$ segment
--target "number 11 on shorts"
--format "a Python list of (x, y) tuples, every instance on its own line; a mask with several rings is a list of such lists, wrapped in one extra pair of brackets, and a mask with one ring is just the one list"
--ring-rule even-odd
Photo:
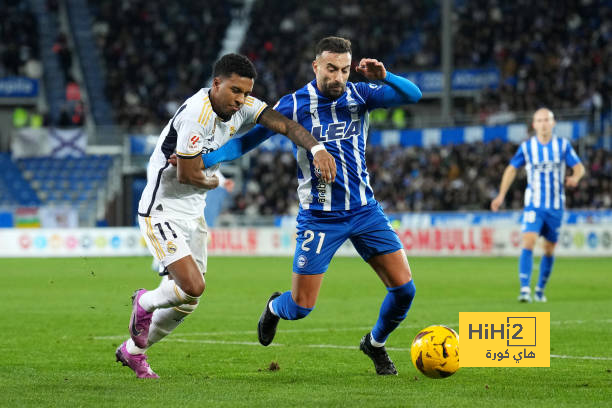
[[(311, 250), (308, 246), (308, 244), (315, 238), (315, 234), (316, 233), (311, 230), (306, 230), (304, 233), (305, 240), (302, 244), (301, 249), (307, 252)], [(317, 234), (319, 238), (317, 247), (315, 252), (316, 254), (320, 254), (321, 248), (322, 248), (325, 236), (325, 233), (321, 232)]]

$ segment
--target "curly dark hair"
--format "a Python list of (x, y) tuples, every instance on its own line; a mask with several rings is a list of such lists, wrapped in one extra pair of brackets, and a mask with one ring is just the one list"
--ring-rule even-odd
[(213, 68), (213, 76), (216, 77), (221, 76), (228, 77), (235, 73), (239, 76), (254, 79), (256, 79), (257, 75), (256, 69), (253, 64), (246, 56), (234, 53), (230, 53), (222, 56), (215, 64)]
[(316, 46), (315, 51), (315, 56), (318, 57), (325, 51), (342, 54), (343, 53), (352, 53), (350, 40), (340, 37), (331, 36), (321, 39)]

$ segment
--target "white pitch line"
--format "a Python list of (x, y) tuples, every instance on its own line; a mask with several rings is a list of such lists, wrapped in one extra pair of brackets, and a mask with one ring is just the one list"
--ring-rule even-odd
[[(176, 338), (170, 338), (169, 340), (177, 342), (186, 343), (194, 343), (211, 344), (234, 345), (243, 345), (256, 346), (260, 346), (259, 342), (235, 341), (201, 340), (188, 339)], [(275, 344), (270, 344), (270, 346), (285, 346), (279, 343), (273, 343)]]
[[(363, 327), (333, 328), (316, 328), (294, 329), (282, 329), (282, 333), (306, 333), (329, 332), (356, 331), (371, 330), (372, 326), (361, 326)], [(251, 335), (257, 332), (254, 330), (246, 330), (244, 331), (226, 331), (204, 332), (199, 332), (181, 333), (180, 336), (217, 336), (240, 335)], [(576, 324), (599, 323), (612, 323), (612, 319), (599, 319), (597, 320), (576, 320), (554, 321), (549, 322), (552, 325)], [(95, 336), (94, 340), (116, 340), (125, 338), (125, 335), (114, 335), (110, 336)], [(425, 324), (403, 324), (395, 330), (419, 328), (424, 328)], [(459, 323), (445, 323), (444, 325), (451, 327), (457, 327)]]
[[(168, 342), (191, 343), (204, 344), (229, 345), (261, 346), (259, 342), (236, 341), (187, 339), (176, 337), (171, 337), (165, 340)], [(328, 349), (358, 350), (358, 346), (348, 346), (329, 344), (303, 344), (298, 346), (300, 347)], [(612, 361), (612, 357), (586, 356), (555, 355), (551, 354), (550, 358), (587, 360)], [(127, 336), (102, 336), (93, 338), (97, 340), (108, 340), (123, 339)], [(387, 347), (386, 349), (390, 351), (405, 352), (410, 352), (410, 348)], [(269, 346), (284, 347), (284, 344), (274, 343)]]
[(612, 361), (612, 357), (606, 357), (586, 356), (577, 356), (557, 355), (552, 355), (551, 353), (550, 357), (564, 359), (574, 359), (595, 360), (599, 360)]
[[(339, 349), (356, 350), (360, 348), (356, 346), (329, 345), (331, 344), (306, 344), (308, 345), (303, 345), (303, 347), (314, 348), (320, 348)], [(386, 350), (393, 351), (406, 352), (410, 352), (410, 348), (400, 348), (390, 347), (386, 347), (385, 346)]]
[[(294, 329), (282, 329), (282, 333), (305, 333), (328, 332), (360, 331), (366, 330), (371, 330), (373, 326), (364, 326), (360, 327), (336, 328), (337, 327), (329, 328), (316, 328)], [(200, 332), (182, 333), (181, 336), (206, 336), (229, 335), (249, 335), (257, 332), (254, 330), (249, 330), (245, 331), (240, 331)], [(414, 328), (422, 328), (426, 326), (419, 324), (406, 324), (399, 327), (395, 330)], [(444, 324), (447, 326), (458, 326), (458, 322), (453, 324)]]
[[(356, 331), (371, 330), (372, 326), (364, 326), (362, 327), (338, 328), (317, 328), (295, 329), (282, 329), (282, 333), (308, 333), (327, 332)], [(256, 330), (247, 330), (245, 331), (227, 331), (205, 332), (197, 332), (181, 333), (180, 336), (216, 336), (239, 335), (251, 335), (256, 334)], [(115, 340), (124, 338), (126, 335), (114, 335), (110, 336), (95, 336), (94, 340)], [(424, 327), (423, 325), (407, 324), (399, 327), (395, 330), (413, 328), (420, 328)], [(457, 326), (458, 322), (454, 324), (444, 324), (448, 326)]]
[(599, 319), (597, 320), (575, 320), (555, 321), (551, 321), (550, 324), (560, 325), (563, 324), (575, 324), (596, 323), (612, 323), (612, 319)]
[[(224, 341), (184, 339), (175, 338), (170, 340), (180, 342), (196, 343), (215, 344), (228, 344), (251, 345), (259, 346), (259, 342), (242, 342)], [(328, 344), (305, 344), (298, 347), (318, 348), (323, 349), (334, 349), (357, 350), (358, 346), (348, 346)], [(582, 356), (552, 355), (549, 356), (553, 358), (570, 359), (597, 360), (612, 361), (612, 357)], [(386, 347), (387, 350), (391, 351), (406, 352), (410, 352), (410, 348), (406, 348)], [(276, 343), (270, 345), (279, 346), (285, 346), (285, 345)]]

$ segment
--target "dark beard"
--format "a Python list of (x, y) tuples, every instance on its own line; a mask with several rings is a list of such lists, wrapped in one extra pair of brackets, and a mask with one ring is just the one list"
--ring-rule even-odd
[(330, 88), (326, 88), (324, 91), (320, 92), (327, 98), (333, 100), (337, 99), (342, 96), (342, 94), (346, 91), (346, 87), (344, 87), (341, 92), (337, 95), (334, 95), (330, 94), (329, 89)]

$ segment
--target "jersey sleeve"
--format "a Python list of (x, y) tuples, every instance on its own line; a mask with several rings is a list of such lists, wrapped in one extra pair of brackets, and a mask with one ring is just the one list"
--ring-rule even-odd
[(526, 164), (524, 151), (525, 147), (525, 143), (522, 143), (517, 150), (515, 154), (510, 161), (510, 165), (511, 165), (516, 168), (520, 168)]
[(565, 162), (567, 166), (572, 167), (582, 162), (569, 142), (567, 144), (567, 148), (565, 152)]
[(289, 119), (293, 120), (294, 106), (295, 103), (292, 94), (283, 96), (275, 105), (274, 109)]
[(177, 156), (185, 159), (198, 157), (202, 152), (203, 149), (212, 147), (206, 145), (212, 143), (212, 135), (207, 139), (205, 134), (205, 130), (201, 124), (195, 121), (189, 120), (183, 120), (175, 123), (173, 125), (177, 133), (176, 152)]
[(377, 108), (387, 108), (400, 106), (408, 104), (415, 103), (421, 99), (422, 95), (421, 91), (414, 83), (407, 79), (387, 71), (387, 74), (382, 84), (370, 83), (365, 83), (361, 82), (354, 85), (357, 92), (364, 100), (369, 111)]
[(267, 107), (266, 103), (252, 96), (248, 96), (245, 100), (245, 102), (241, 110), (243, 115), (243, 122), (240, 128), (248, 128), (249, 125), (253, 125), (257, 123), (260, 116)]

